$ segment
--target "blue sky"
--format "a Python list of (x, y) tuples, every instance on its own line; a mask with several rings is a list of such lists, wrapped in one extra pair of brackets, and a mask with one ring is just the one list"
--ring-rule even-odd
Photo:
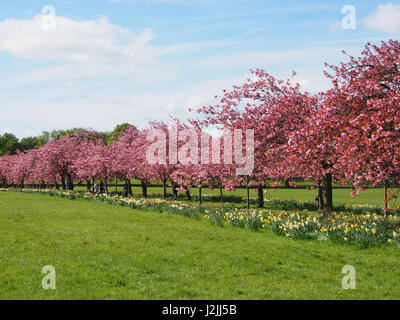
[[(322, 74), (324, 62), (336, 64), (345, 58), (341, 50), (357, 55), (367, 41), (377, 42), (391, 38), (398, 39), (400, 32), (400, 2), (362, 1), (274, 1), (248, 0), (80, 0), (58, 1), (20, 0), (16, 1), (2, 0), (0, 4), (0, 87), (1, 102), (0, 133), (11, 132), (20, 137), (39, 134), (44, 130), (77, 127), (84, 127), (110, 131), (118, 123), (129, 122), (143, 128), (149, 119), (168, 120), (169, 113), (184, 118), (188, 116), (187, 107), (194, 108), (212, 103), (213, 97), (224, 89), (243, 82), (250, 74), (249, 69), (262, 68), (279, 77), (288, 77), (293, 69), (298, 73), (296, 79), (307, 91), (319, 91), (330, 87)], [(341, 11), (346, 4), (355, 7), (356, 29), (343, 29), (341, 20), (347, 15)], [(46, 5), (54, 6), (56, 14), (55, 28), (43, 28), (42, 8)]]

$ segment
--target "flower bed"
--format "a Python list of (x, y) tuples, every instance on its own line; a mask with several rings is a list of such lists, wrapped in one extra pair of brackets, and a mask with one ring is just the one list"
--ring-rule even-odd
[(267, 222), (270, 226), (271, 230), (277, 234), (283, 235), (295, 239), (314, 239), (320, 241), (331, 240), (337, 242), (356, 244), (365, 248), (378, 243), (393, 243), (400, 244), (399, 233), (400, 228), (396, 221), (396, 217), (391, 215), (387, 216), (380, 216), (375, 213), (370, 213), (358, 215), (347, 215), (342, 212), (328, 215), (313, 216), (299, 213), (291, 213), (283, 211), (279, 212), (270, 212), (267, 217)]

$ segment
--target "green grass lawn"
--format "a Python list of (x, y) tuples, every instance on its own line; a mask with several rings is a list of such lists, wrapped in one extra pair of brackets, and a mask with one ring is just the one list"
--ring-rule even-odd
[[(352, 246), (306, 241), (297, 241), (275, 235), (268, 231), (258, 232), (230, 227), (219, 228), (205, 222), (175, 215), (136, 211), (127, 207), (113, 206), (98, 202), (51, 197), (45, 195), (5, 192), (0, 194), (0, 299), (400, 299), (399, 285), (400, 273), (399, 265), (400, 251), (392, 247), (361, 250)], [(341, 286), (342, 276), (341, 271), (344, 265), (352, 265), (356, 268), (357, 286), (356, 290), (343, 290)], [(41, 285), (43, 275), (41, 271), (44, 265), (55, 266), (57, 277), (57, 290), (42, 290)]]

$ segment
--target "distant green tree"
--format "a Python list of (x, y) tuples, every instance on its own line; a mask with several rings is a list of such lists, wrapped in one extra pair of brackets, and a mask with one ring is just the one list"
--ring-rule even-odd
[(51, 140), (51, 137), (49, 132), (43, 131), (41, 135), (37, 136), (29, 137), (25, 137), (19, 140), (18, 146), (17, 149), (22, 152), (28, 150), (43, 146), (45, 144)]
[(4, 133), (4, 134), (0, 136), (0, 156), (7, 154), (11, 155), (15, 154), (19, 147), (19, 142), (18, 138), (14, 135), (9, 133)]
[(94, 131), (90, 129), (82, 128), (74, 128), (72, 129), (68, 129), (64, 130), (64, 129), (57, 130), (53, 130), (50, 134), (51, 139), (55, 140), (59, 140), (61, 137), (78, 132), (83, 132), (91, 134), (95, 139), (100, 138), (104, 139), (104, 141), (107, 137), (107, 133)]
[(37, 137), (38, 141), (38, 145), (41, 146), (45, 145), (45, 144), (51, 140), (51, 137), (50, 132), (47, 131), (43, 131), (41, 135)]
[(75, 128), (71, 129), (62, 129), (52, 130), (50, 134), (51, 139), (55, 140), (59, 140), (62, 137), (67, 135), (72, 134), (79, 131), (80, 132), (86, 132), (90, 131), (88, 129), (80, 128)]
[(25, 138), (20, 139), (18, 148), (20, 151), (24, 151), (32, 149), (39, 146), (38, 143), (38, 137), (25, 137)]
[(108, 139), (107, 139), (109, 143), (113, 143), (113, 142), (118, 140), (121, 135), (130, 127), (137, 129), (136, 126), (133, 125), (129, 123), (123, 123), (116, 126), (113, 131), (108, 134)]

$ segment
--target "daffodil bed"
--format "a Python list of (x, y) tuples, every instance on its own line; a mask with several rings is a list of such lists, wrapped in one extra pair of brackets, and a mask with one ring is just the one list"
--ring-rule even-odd
[(128, 206), (135, 209), (176, 214), (198, 219), (203, 219), (214, 225), (222, 227), (226, 224), (242, 228), (246, 227), (255, 231), (270, 230), (276, 234), (295, 239), (300, 239), (322, 241), (331, 241), (343, 243), (354, 244), (364, 248), (380, 244), (393, 245), (400, 248), (400, 223), (396, 215), (378, 214), (374, 212), (367, 212), (363, 214), (350, 214), (343, 212), (335, 212), (328, 214), (313, 214), (306, 210), (294, 212), (290, 211), (283, 211), (254, 209), (248, 210), (223, 208), (214, 206), (201, 207), (182, 202), (165, 201), (160, 199), (126, 198), (114, 195), (100, 194), (44, 189), (25, 189), (21, 190), (11, 189), (0, 189), (2, 191), (46, 194), (50, 196), (66, 197), (72, 200), (79, 199), (104, 202), (115, 205)]

